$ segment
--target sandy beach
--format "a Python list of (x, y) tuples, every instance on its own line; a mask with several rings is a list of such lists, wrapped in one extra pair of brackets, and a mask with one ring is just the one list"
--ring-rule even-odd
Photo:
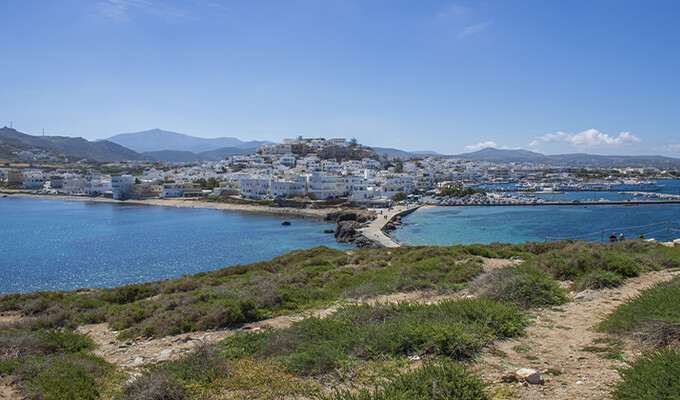
[(115, 200), (110, 198), (70, 195), (49, 195), (25, 193), (4, 190), (0, 191), (0, 195), (7, 195), (7, 197), (18, 198), (49, 199), (107, 203), (173, 207), (184, 208), (205, 208), (232, 211), (262, 213), (282, 215), (289, 215), (295, 217), (300, 217), (323, 218), (330, 212), (339, 210), (334, 208), (322, 209), (304, 209), (281, 207), (277, 207), (211, 202), (205, 201), (201, 199), (189, 199), (183, 198), (161, 199), (127, 200)]

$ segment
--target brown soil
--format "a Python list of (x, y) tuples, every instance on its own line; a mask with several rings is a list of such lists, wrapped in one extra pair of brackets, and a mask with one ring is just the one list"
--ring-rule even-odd
[[(514, 371), (519, 368), (527, 367), (540, 371), (547, 382), (543, 385), (517, 385), (516, 394), (523, 399), (607, 399), (610, 391), (608, 385), (617, 380), (619, 376), (615, 368), (626, 365), (623, 361), (607, 359), (600, 355), (582, 350), (584, 346), (592, 346), (595, 339), (609, 337), (591, 329), (606, 315), (626, 300), (656, 283), (672, 279), (674, 274), (668, 271), (646, 273), (639, 277), (630, 279), (620, 288), (588, 292), (585, 299), (575, 300), (560, 307), (536, 310), (534, 322), (527, 330), (527, 337), (497, 343), (495, 347), (484, 354), (478, 364), (482, 369), (483, 377), (490, 381), (497, 381), (504, 371)], [(625, 343), (625, 359), (629, 359), (638, 354), (633, 343)]]
[(0, 381), (0, 399), (15, 400), (24, 398), (16, 390), (14, 379), (11, 375), (6, 377), (3, 377)]

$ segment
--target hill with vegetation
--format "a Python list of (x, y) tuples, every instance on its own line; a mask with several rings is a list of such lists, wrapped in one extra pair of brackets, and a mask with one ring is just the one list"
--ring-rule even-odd
[[(294, 251), (268, 261), (230, 267), (179, 278), (106, 289), (8, 294), (0, 298), (0, 374), (17, 396), (28, 398), (61, 398), (158, 399), (215, 398), (265, 399), (290, 398), (348, 400), (389, 399), (495, 399), (518, 398), (599, 398), (612, 393), (623, 400), (661, 380), (674, 389), (680, 379), (676, 369), (680, 313), (676, 300), (677, 279), (668, 281), (680, 267), (680, 249), (637, 240), (617, 243), (560, 242), (433, 247), (370, 248), (341, 251), (323, 247)], [(544, 384), (532, 385), (515, 369), (521, 365), (537, 369)], [(591, 373), (582, 360), (590, 358), (594, 370), (610, 373), (598, 381), (576, 382)], [(607, 309), (598, 334), (591, 328), (602, 316), (588, 313)], [(631, 361), (619, 380), (613, 367)], [(561, 357), (570, 360), (546, 369), (545, 365)], [(663, 282), (645, 292), (639, 289), (654, 281)], [(636, 356), (640, 343), (652, 352)], [(573, 354), (560, 354), (563, 345)], [(584, 349), (565, 345), (571, 341)]]
[(0, 139), (8, 143), (15, 143), (19, 142), (26, 146), (33, 148), (34, 147), (46, 151), (55, 156), (62, 157), (69, 157), (74, 161), (85, 159), (92, 161), (104, 162), (121, 161), (135, 161), (148, 160), (149, 158), (129, 149), (112, 142), (106, 141), (91, 142), (83, 138), (79, 138), (60, 136), (34, 136), (25, 134), (11, 128), (5, 127), (0, 129)]

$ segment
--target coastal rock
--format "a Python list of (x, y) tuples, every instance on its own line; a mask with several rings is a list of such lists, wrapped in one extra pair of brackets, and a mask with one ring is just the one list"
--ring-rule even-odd
[(291, 224), (291, 222), (289, 221), (285, 221), (280, 225), (286, 226), (290, 226)]
[(355, 221), (362, 224), (369, 222), (376, 219), (376, 215), (375, 212), (367, 210), (341, 210), (343, 211), (331, 212), (324, 218), (328, 221), (332, 221), (338, 223), (344, 221)]
[(392, 222), (388, 222), (382, 229), (387, 232), (393, 231), (397, 229), (397, 227)]
[(342, 221), (338, 222), (337, 228), (334, 235), (337, 241), (343, 242), (347, 242), (354, 241), (358, 235), (358, 231), (363, 225), (354, 220), (349, 220), (347, 221)]
[(323, 233), (330, 234), (334, 234), (335, 232), (335, 230), (331, 229), (327, 229), (323, 231)]
[(360, 234), (355, 237), (354, 241), (355, 245), (359, 248), (365, 248), (369, 247), (378, 248), (384, 248), (384, 246), (380, 243), (374, 240), (368, 238), (361, 234)]

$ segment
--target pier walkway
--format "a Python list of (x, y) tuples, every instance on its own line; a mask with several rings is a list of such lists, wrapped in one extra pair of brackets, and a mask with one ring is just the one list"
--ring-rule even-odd
[(389, 248), (398, 247), (402, 245), (383, 231), (383, 227), (389, 222), (393, 222), (398, 216), (403, 216), (412, 213), (422, 206), (418, 205), (407, 205), (405, 206), (398, 206), (382, 209), (375, 209), (377, 216), (377, 218), (369, 223), (366, 227), (360, 229), (361, 234), (369, 239), (379, 243), (383, 246)]

